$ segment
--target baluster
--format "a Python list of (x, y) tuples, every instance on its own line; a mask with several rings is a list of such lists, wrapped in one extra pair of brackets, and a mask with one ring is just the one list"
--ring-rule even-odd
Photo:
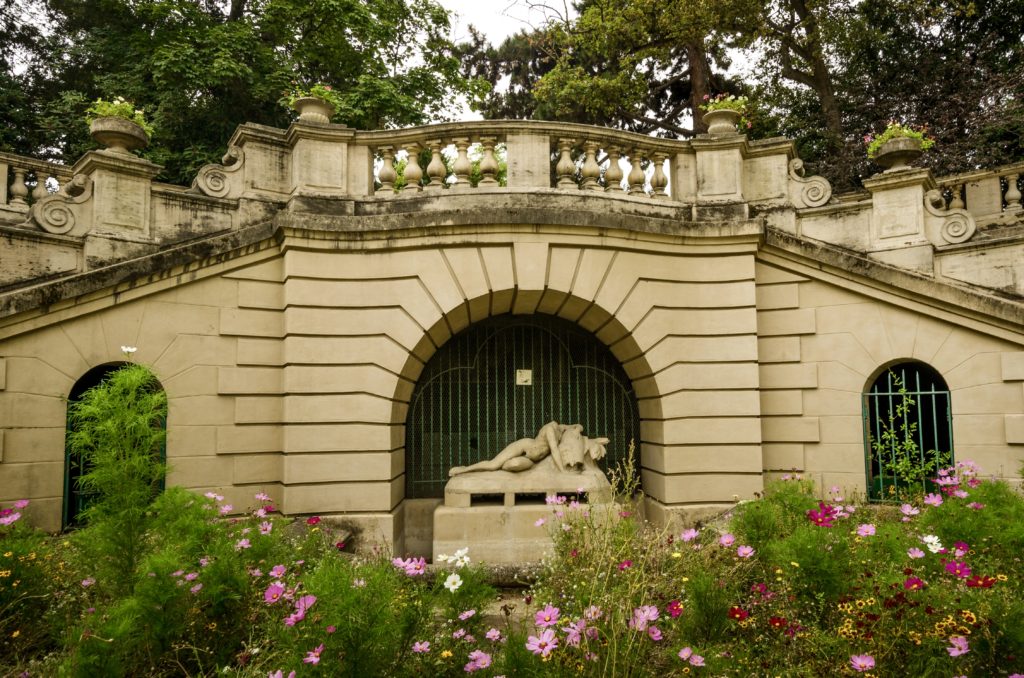
[(556, 166), (557, 186), (561, 188), (575, 187), (575, 165), (571, 157), (571, 150), (573, 143), (573, 139), (561, 138), (559, 142), (560, 157)]
[(412, 143), (404, 147), (408, 154), (408, 158), (404, 173), (406, 182), (405, 189), (415, 192), (422, 191), (423, 188), (420, 182), (423, 176), (423, 171), (419, 164), (418, 155), (420, 148), (418, 143)]
[(645, 174), (641, 166), (641, 157), (642, 151), (639, 149), (633, 149), (631, 156), (631, 170), (628, 176), (629, 190), (629, 194), (644, 193), (644, 186), (646, 178)]
[(25, 182), (26, 178), (26, 170), (18, 167), (13, 167), (14, 179), (10, 189), (10, 204), (14, 206), (27, 207), (28, 204), (26, 200), (29, 192)]
[(457, 157), (454, 162), (453, 169), (457, 181), (449, 187), (455, 190), (466, 190), (471, 188), (470, 178), (472, 169), (472, 164), (468, 157), (468, 148), (470, 144), (470, 140), (466, 137), (452, 139), (457, 151)]
[(481, 137), (480, 142), (483, 148), (483, 156), (481, 160), (480, 167), (481, 177), (479, 185), (494, 186), (498, 184), (497, 174), (499, 169), (499, 165), (494, 152), (494, 148), (497, 138), (495, 137)]
[(1021, 201), (1021, 193), (1017, 185), (1019, 174), (1015, 173), (1007, 176), (1007, 190), (1005, 195), (1006, 209), (1007, 212), (1017, 212), (1022, 210)]
[(49, 177), (49, 175), (40, 170), (35, 171), (36, 181), (36, 185), (33, 189), (31, 195), (34, 203), (49, 195), (46, 184)]
[(609, 192), (624, 192), (621, 183), (623, 176), (623, 172), (619, 162), (621, 155), (621, 151), (616, 147), (612, 147), (608, 149), (609, 161), (609, 165), (605, 173), (605, 181), (606, 185), (605, 190)]
[(960, 183), (952, 186), (951, 189), (951, 199), (949, 207), (951, 209), (963, 209), (965, 205), (963, 198), (964, 185)]
[(664, 163), (667, 158), (667, 154), (656, 152), (651, 155), (654, 166), (654, 172), (651, 181), (652, 193), (652, 197), (660, 199), (666, 199), (669, 197), (666, 190), (668, 183), (668, 179), (664, 171)]
[(600, 176), (600, 167), (596, 160), (596, 153), (598, 149), (598, 143), (591, 141), (586, 141), (584, 145), (585, 153), (585, 160), (582, 167), (582, 182), (581, 189), (601, 191), (603, 188), (600, 184), (599, 180)]
[(379, 178), (381, 185), (380, 192), (395, 192), (395, 182), (397, 179), (397, 173), (394, 167), (394, 155), (392, 146), (382, 146), (380, 149), (382, 154), (383, 162), (382, 166), (379, 172)]
[(441, 140), (431, 140), (426, 142), (431, 151), (432, 156), (430, 162), (427, 167), (427, 172), (428, 182), (424, 188), (430, 191), (436, 191), (442, 189), (444, 184), (447, 173), (447, 168), (441, 156)]

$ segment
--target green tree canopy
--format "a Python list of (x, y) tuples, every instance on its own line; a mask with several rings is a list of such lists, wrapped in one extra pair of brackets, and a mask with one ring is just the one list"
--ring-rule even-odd
[(434, 0), (37, 0), (31, 13), (40, 27), (15, 34), (0, 23), (0, 38), (17, 50), (24, 65), (19, 69), (4, 60), (0, 119), (15, 121), (20, 129), (0, 136), (3, 149), (71, 161), (93, 146), (82, 119), (85, 108), (96, 98), (125, 97), (144, 110), (156, 129), (146, 157), (165, 166), (165, 180), (187, 184), (201, 165), (219, 158), (236, 126), (245, 121), (284, 127), (292, 117), (278, 102), (293, 84), (330, 83), (344, 102), (335, 120), (360, 129), (419, 124), (442, 117), (467, 83), (459, 74), (459, 61), (448, 38), (449, 14)]

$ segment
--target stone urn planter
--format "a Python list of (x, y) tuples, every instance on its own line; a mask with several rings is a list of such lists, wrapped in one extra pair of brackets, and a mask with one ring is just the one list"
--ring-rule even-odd
[(909, 169), (909, 164), (922, 155), (923, 151), (921, 141), (914, 137), (893, 137), (881, 145), (874, 158), (874, 162), (881, 166), (887, 168), (885, 172), (891, 172)]
[(736, 134), (738, 124), (742, 116), (740, 112), (735, 110), (722, 108), (705, 112), (703, 116), (703, 120), (708, 126), (708, 133), (714, 136)]
[(293, 101), (293, 107), (298, 113), (299, 120), (303, 122), (327, 124), (335, 112), (335, 107), (330, 103), (317, 97), (301, 97)]
[(149, 139), (144, 129), (133, 121), (119, 117), (98, 117), (90, 123), (90, 134), (95, 141), (105, 146), (112, 152), (131, 155), (134, 151), (143, 149), (148, 145)]

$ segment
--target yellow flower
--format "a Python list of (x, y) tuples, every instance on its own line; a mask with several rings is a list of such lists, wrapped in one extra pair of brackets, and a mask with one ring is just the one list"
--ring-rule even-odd
[(20, 630), (15, 630), (11, 635), (12, 638), (16, 638), (20, 636)]
[(681, 558), (681, 553), (677, 551), (676, 551), (672, 553), (672, 557), (675, 558)]
[(1004, 582), (1008, 580), (1008, 577), (1004, 574), (996, 574), (996, 579), (1000, 581)]
[(4, 557), (6, 557), (8, 558), (12, 556), (14, 554), (10, 551), (8, 551), (4, 553)]
[(443, 652), (442, 650), (441, 657), (444, 658), (449, 658), (452, 656), (452, 652), (448, 650), (444, 650)]
[(969, 624), (973, 624), (977, 622), (977, 618), (975, 614), (969, 610), (960, 610), (960, 616)]
[(10, 570), (0, 570), (0, 577), (1, 577), (5, 578), (10, 576), (11, 572)]
[(789, 564), (793, 567), (799, 568), (800, 566), (798, 562), (792, 562)]

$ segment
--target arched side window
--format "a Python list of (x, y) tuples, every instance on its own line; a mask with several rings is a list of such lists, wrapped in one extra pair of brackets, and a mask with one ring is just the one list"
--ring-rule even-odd
[[(103, 383), (108, 376), (128, 363), (117, 362), (101, 365), (90, 369), (74, 384), (68, 396), (68, 404), (65, 443), (65, 465), (62, 522), (62, 528), (66, 529), (80, 525), (82, 513), (89, 503), (89, 495), (83, 492), (80, 487), (79, 479), (90, 470), (77, 455), (73, 454), (68, 443), (68, 437), (75, 429), (71, 414), (73, 404), (78, 403), (89, 390)], [(166, 459), (166, 448), (160, 450), (162, 459)], [(166, 418), (160, 422), (166, 431)]]
[(868, 498), (874, 501), (896, 500), (935, 489), (930, 479), (935, 477), (935, 470), (953, 463), (953, 438), (950, 393), (946, 383), (938, 372), (924, 363), (906, 362), (890, 366), (875, 379), (863, 400)]

